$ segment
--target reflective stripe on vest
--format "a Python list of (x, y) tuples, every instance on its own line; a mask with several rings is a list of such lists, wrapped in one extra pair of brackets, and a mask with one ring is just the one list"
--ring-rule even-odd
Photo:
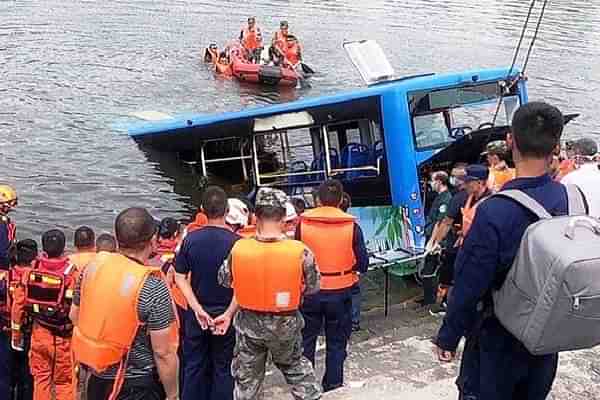
[(273, 313), (294, 311), (299, 308), (300, 304), (303, 279), (303, 258), (306, 247), (300, 242), (295, 240), (284, 240), (273, 242), (261, 242), (255, 239), (242, 239), (237, 241), (232, 250), (231, 255), (234, 294), (238, 303), (241, 308), (261, 312), (273, 312)]
[(301, 239), (314, 254), (322, 276), (321, 285), (321, 290), (333, 290), (351, 287), (355, 283), (354, 270), (356, 259), (353, 249), (354, 222), (356, 218), (334, 207), (319, 207), (301, 214)]
[(73, 333), (72, 346), (75, 360), (93, 369), (97, 372), (102, 372), (112, 365), (119, 364), (128, 353), (141, 323), (138, 318), (137, 305), (140, 291), (147, 277), (152, 274), (160, 274), (160, 270), (138, 264), (122, 255), (113, 253), (99, 253), (98, 257), (85, 269), (81, 284), (81, 291), (78, 321)]

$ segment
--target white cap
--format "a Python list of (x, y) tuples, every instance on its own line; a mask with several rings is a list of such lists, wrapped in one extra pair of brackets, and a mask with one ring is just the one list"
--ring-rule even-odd
[(249, 214), (249, 210), (246, 204), (242, 201), (231, 197), (228, 201), (228, 206), (229, 210), (227, 215), (225, 219), (228, 224), (233, 225), (239, 225), (243, 227), (248, 225)]
[(296, 212), (295, 208), (291, 202), (287, 201), (285, 204), (286, 212), (285, 218), (285, 222), (289, 222), (293, 220), (298, 216)]

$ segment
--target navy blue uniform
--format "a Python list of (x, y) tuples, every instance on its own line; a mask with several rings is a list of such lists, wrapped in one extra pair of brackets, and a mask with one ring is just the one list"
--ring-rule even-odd
[[(1, 311), (4, 314), (0, 316), (0, 332), (0, 393), (9, 393), (11, 385), (11, 354), (9, 326), (9, 318), (8, 316), (9, 310), (6, 309)], [(10, 250), (14, 236), (14, 227), (7, 216), (1, 214), (0, 219), (0, 270), (8, 271), (10, 264)], [(0, 294), (3, 305), (7, 297), (8, 283), (8, 279), (3, 279), (0, 283)]]
[[(321, 290), (318, 294), (306, 296), (302, 305), (301, 311), (305, 320), (305, 327), (303, 331), (303, 339), (304, 355), (314, 365), (316, 342), (323, 326), (325, 327), (326, 345), (326, 365), (325, 374), (322, 381), (323, 391), (330, 391), (343, 385), (343, 365), (347, 355), (346, 350), (348, 340), (351, 334), (352, 324), (352, 288), (337, 290)], [(362, 274), (367, 272), (369, 259), (361, 228), (355, 223), (353, 235), (353, 251), (356, 258), (354, 269)], [(301, 238), (301, 223), (296, 232), (296, 238)], [(340, 251), (348, 251), (349, 250), (340, 249)]]
[[(473, 224), (458, 255), (455, 267), (455, 284), (444, 322), (438, 334), (437, 345), (444, 350), (455, 351), (462, 336), (467, 337), (458, 383), (466, 399), (504, 400), (513, 399), (544, 400), (549, 392), (555, 377), (558, 359), (557, 354), (538, 356), (531, 355), (520, 342), (503, 327), (493, 315), (484, 318), (477, 303), (485, 305), (486, 310), (491, 306), (490, 291), (500, 287), (516, 255), (526, 228), (537, 220), (533, 214), (512, 200), (500, 197), (494, 197), (484, 201), (478, 208)], [(554, 182), (549, 175), (531, 178), (518, 178), (507, 183), (502, 190), (519, 189), (535, 199), (551, 214), (555, 216), (568, 214), (567, 192), (562, 184)]]
[[(235, 334), (232, 326), (225, 335), (214, 335), (208, 330), (202, 330), (192, 310), (188, 309), (184, 317), (185, 331), (183, 349), (185, 362), (184, 373), (184, 385), (181, 391), (181, 400), (225, 400), (233, 398), (233, 380), (231, 374), (231, 364), (235, 342)], [(176, 272), (182, 274), (191, 273), (191, 284), (194, 294), (206, 312), (214, 318), (226, 311), (232, 299), (233, 291), (218, 284), (217, 277), (218, 271), (235, 243), (241, 237), (226, 228), (207, 226), (189, 234), (185, 239), (176, 258), (175, 267)]]

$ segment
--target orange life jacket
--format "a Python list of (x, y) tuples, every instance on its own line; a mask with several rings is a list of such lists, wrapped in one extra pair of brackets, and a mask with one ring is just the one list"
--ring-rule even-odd
[(479, 199), (475, 201), (474, 195), (470, 195), (467, 200), (464, 207), (461, 208), (462, 216), (462, 221), (461, 238), (458, 244), (462, 244), (471, 227), (475, 217), (477, 208), (481, 203), (487, 196), (485, 195)]
[[(146, 279), (153, 274), (160, 276), (160, 270), (142, 265), (120, 254), (112, 253), (99, 253), (97, 258), (87, 266), (81, 281), (81, 294), (78, 320), (73, 332), (72, 347), (75, 361), (91, 368), (97, 372), (101, 372), (114, 365), (120, 365), (110, 398), (114, 399), (119, 392), (124, 379), (127, 358), (137, 333), (142, 324), (138, 317), (137, 306), (140, 292)], [(178, 327), (174, 323), (171, 327), (174, 337), (174, 345)]]
[(301, 220), (300, 231), (302, 240), (314, 254), (321, 273), (321, 290), (333, 290), (351, 287), (355, 282), (355, 274), (354, 267), (356, 263), (356, 259), (353, 249), (353, 241), (355, 217), (335, 207), (320, 207), (307, 211), (300, 216)]
[(242, 239), (236, 242), (231, 252), (232, 262), (233, 287), (236, 300), (241, 308), (261, 312), (270, 312), (274, 313), (295, 311), (299, 308), (302, 293), (303, 277), (303, 259), (305, 247), (301, 242), (293, 240), (285, 240), (270, 242), (262, 242), (253, 239)]
[(278, 30), (275, 34), (273, 40), (273, 46), (277, 48), (283, 54), (285, 54), (286, 43), (287, 35), (286, 35), (280, 30)]
[(251, 31), (247, 26), (242, 29), (242, 43), (243, 47), (250, 51), (253, 51), (257, 49), (262, 47), (262, 35), (259, 27), (255, 26)]
[(235, 232), (244, 238), (251, 238), (255, 236), (256, 236), (257, 231), (256, 229), (256, 225), (248, 225)]
[[(15, 304), (15, 296), (20, 287), (23, 292), (25, 282), (29, 273), (32, 269), (30, 265), (25, 266), (15, 265), (8, 271), (8, 282), (7, 307), (9, 313), (12, 314), (13, 304)], [(26, 322), (20, 321), (15, 326), (14, 321), (11, 324), (11, 328), (15, 330), (20, 330), (22, 325), (27, 325), (28, 319)]]
[(72, 326), (69, 316), (70, 307), (72, 302), (75, 280), (76, 268), (67, 257), (55, 258), (48, 258), (44, 254), (37, 261), (35, 268), (30, 270), (24, 281), (25, 287), (25, 308), (33, 320), (49, 330), (60, 332), (67, 332), (71, 330)]
[(187, 225), (186, 230), (187, 233), (190, 233), (201, 228), (206, 225), (207, 225), (208, 221), (207, 217), (204, 213), (200, 212), (199, 211), (196, 215), (196, 216), (194, 221)]
[(83, 251), (85, 252), (80, 252), (69, 255), (69, 259), (72, 264), (77, 268), (78, 274), (96, 257), (97, 253), (89, 251)]
[(509, 168), (500, 169), (500, 170), (493, 168), (489, 168), (489, 177), (487, 183), (489, 189), (497, 193), (503, 187), (505, 183), (515, 178), (515, 169)]
[(285, 51), (286, 58), (293, 66), (297, 65), (300, 60), (300, 47), (298, 43), (297, 42), (289, 46), (286, 47), (286, 53)]
[(167, 283), (174, 302), (181, 308), (186, 309), (188, 308), (187, 300), (177, 285), (169, 280), (167, 276), (169, 269), (174, 267), (174, 261), (176, 254), (176, 249), (179, 244), (179, 239), (162, 239), (159, 243), (156, 253), (157, 253), (150, 261), (150, 265), (156, 267), (161, 268), (165, 279)]

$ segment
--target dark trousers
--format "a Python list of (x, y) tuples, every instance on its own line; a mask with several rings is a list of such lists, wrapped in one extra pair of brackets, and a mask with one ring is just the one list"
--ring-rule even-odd
[(185, 328), (186, 335), (183, 346), (183, 356), (185, 360), (184, 385), (181, 394), (181, 400), (228, 400), (233, 399), (233, 379), (231, 373), (231, 365), (235, 343), (235, 331), (231, 326), (226, 335), (221, 336), (212, 334), (210, 330), (202, 331), (192, 312), (187, 312)]
[(301, 309), (305, 322), (303, 333), (304, 356), (309, 359), (314, 367), (316, 345), (317, 339), (323, 326), (325, 327), (326, 345), (326, 367), (322, 382), (323, 390), (330, 391), (343, 385), (343, 378), (344, 364), (347, 354), (347, 343), (351, 333), (352, 323), (351, 317), (352, 311), (352, 297), (350, 288), (336, 293), (322, 292), (313, 296), (307, 296)]
[(10, 335), (8, 332), (0, 330), (0, 393), (6, 394), (10, 393), (11, 389), (11, 377), (12, 371), (11, 358)]
[(29, 369), (29, 359), (28, 355), (30, 346), (30, 334), (25, 334), (25, 346), (24, 351), (11, 351), (11, 367), (12, 371), (11, 390), (12, 395), (11, 400), (31, 400), (33, 397), (33, 378)]
[(532, 400), (545, 400), (550, 391), (556, 374), (558, 359), (558, 355), (535, 356), (530, 354), (521, 343), (502, 327), (497, 319), (492, 317), (486, 320), (476, 338), (468, 341), (464, 351), (458, 383), (462, 393), (462, 398), (466, 400), (519, 400), (523, 399)]
[(180, 391), (183, 389), (184, 381), (185, 360), (183, 350), (183, 342), (185, 335), (185, 319), (184, 321), (186, 310), (178, 306), (176, 306), (179, 322), (179, 344), (177, 353), (179, 361), (179, 385)]
[[(127, 379), (126, 378), (116, 400), (164, 400), (166, 395), (157, 375), (138, 378)], [(99, 378), (89, 373), (86, 384), (85, 382), (82, 400), (107, 400), (112, 392), (114, 383), (114, 380), (105, 379)]]
[(440, 258), (438, 255), (428, 255), (425, 259), (425, 265), (422, 271), (423, 276), (422, 283), (423, 281), (424, 298), (423, 305), (430, 305), (436, 303), (437, 287), (437, 283), (436, 270), (438, 269)]

